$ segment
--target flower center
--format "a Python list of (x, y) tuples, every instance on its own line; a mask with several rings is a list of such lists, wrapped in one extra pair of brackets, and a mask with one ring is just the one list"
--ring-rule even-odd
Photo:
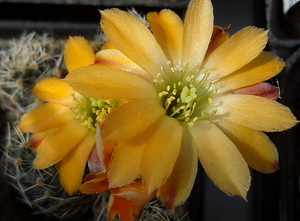
[(70, 109), (76, 114), (76, 118), (83, 120), (82, 125), (87, 126), (90, 130), (95, 131), (96, 129), (96, 124), (97, 122), (101, 122), (115, 109), (119, 106), (118, 101), (116, 100), (105, 100), (97, 99), (86, 97), (76, 94), (72, 94), (74, 101), (76, 105)]
[(199, 66), (192, 68), (188, 67), (188, 64), (183, 67), (175, 67), (171, 65), (171, 62), (168, 62), (168, 68), (162, 68), (161, 71), (154, 80), (160, 101), (168, 116), (175, 118), (180, 121), (185, 122), (191, 125), (198, 120), (204, 118), (208, 118), (216, 113), (216, 109), (207, 108), (212, 106), (213, 96), (216, 92), (216, 87), (208, 81), (209, 72), (204, 70), (200, 70)]

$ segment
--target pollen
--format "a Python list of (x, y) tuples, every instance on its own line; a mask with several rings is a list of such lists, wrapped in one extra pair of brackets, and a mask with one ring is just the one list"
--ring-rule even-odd
[(104, 100), (85, 97), (82, 96), (77, 94), (72, 94), (75, 103), (75, 107), (72, 107), (72, 111), (76, 114), (76, 118), (82, 120), (82, 121), (81, 125), (88, 127), (90, 130), (95, 131), (97, 122), (102, 122), (118, 105), (118, 101), (116, 100)]
[(209, 107), (213, 106), (213, 95), (217, 93), (217, 88), (208, 79), (210, 73), (206, 70), (201, 70), (197, 64), (193, 69), (187, 65), (183, 67), (173, 67), (171, 62), (167, 62), (167, 67), (161, 68), (161, 71), (154, 80), (160, 101), (168, 116), (189, 124), (192, 125), (197, 121), (204, 118), (208, 118), (212, 116), (216, 113), (215, 109)]

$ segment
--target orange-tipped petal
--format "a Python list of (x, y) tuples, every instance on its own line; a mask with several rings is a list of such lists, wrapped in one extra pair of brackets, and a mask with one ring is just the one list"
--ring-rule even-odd
[(267, 80), (271, 78), (277, 74), (282, 70), (285, 65), (284, 61), (280, 60), (280, 58), (269, 52), (264, 52), (264, 51), (248, 64), (229, 75), (217, 81), (215, 85), (219, 92), (223, 92), (223, 93), (244, 87), (262, 82)]
[(55, 103), (67, 106), (72, 106), (73, 100), (72, 93), (76, 93), (75, 92), (64, 80), (52, 77), (48, 77), (50, 78), (45, 78), (37, 82), (32, 91), (33, 94), (39, 99), (43, 101), (52, 102), (50, 103)]
[(230, 26), (228, 26), (224, 28), (214, 25), (213, 30), (213, 31), (210, 42), (209, 46), (206, 53), (205, 58), (207, 57), (219, 46), (227, 39), (230, 37), (229, 33), (225, 32)]
[(267, 42), (267, 31), (254, 27), (246, 27), (241, 30), (233, 35), (225, 41), (217, 48), (207, 57), (203, 64), (203, 69), (207, 70), (211, 72), (211, 79), (217, 79), (223, 77), (241, 68), (252, 60), (259, 55), (264, 48)]
[(213, 9), (211, 1), (203, 0), (194, 0), (189, 3), (184, 22), (183, 42), (182, 51), (182, 60), (181, 65), (186, 65), (187, 63), (192, 66), (200, 64), (203, 60), (210, 42), (211, 37), (213, 30)]
[(194, 146), (195, 147), (202, 165), (207, 174), (217, 187), (229, 195), (237, 195), (245, 199), (248, 190), (250, 186), (250, 173), (247, 164), (236, 147), (218, 127), (211, 122), (206, 120), (199, 121), (193, 126), (189, 128), (192, 138)]
[(118, 50), (101, 50), (96, 54), (96, 58), (94, 63), (97, 65), (103, 66), (120, 69), (126, 71), (134, 73), (151, 81), (151, 76), (139, 66)]
[(45, 130), (53, 128), (65, 123), (76, 118), (75, 114), (68, 107), (57, 104), (49, 103), (45, 103), (43, 104), (38, 106), (32, 109), (22, 116), (19, 126), (20, 130), (24, 132), (36, 132)]
[(147, 14), (147, 19), (150, 25), (151, 29), (154, 34), (156, 39), (167, 56), (169, 60), (173, 61), (173, 65), (180, 65), (181, 63), (182, 44), (183, 30), (183, 26), (181, 18), (177, 14), (170, 10), (164, 9), (159, 13), (155, 12), (151, 12)]
[(91, 131), (82, 139), (79, 144), (70, 151), (67, 156), (62, 159), (59, 164), (58, 169), (60, 180), (61, 185), (63, 186), (67, 193), (71, 195), (75, 194), (78, 190), (83, 180), (83, 176), (85, 169), (86, 163), (90, 153), (95, 143), (95, 133)]
[(30, 141), (30, 146), (34, 149), (38, 148), (38, 147), (41, 143), (46, 137), (47, 136), (52, 133), (55, 129), (56, 128), (51, 128), (53, 129), (50, 129), (38, 132), (32, 134)]
[(254, 169), (264, 173), (271, 173), (279, 169), (278, 164), (278, 153), (276, 148), (267, 136), (262, 132), (238, 125), (226, 120), (216, 120), (215, 123), (226, 135), (230, 140), (234, 142), (246, 161), (248, 165)]
[(75, 37), (70, 37), (66, 42), (64, 48), (64, 60), (68, 71), (70, 72), (79, 67), (88, 65), (93, 64), (95, 57), (94, 51), (92, 47), (90, 46), (89, 41), (88, 41), (83, 37), (77, 36)]
[(160, 72), (160, 68), (166, 65), (167, 59), (161, 48), (157, 42), (153, 35), (147, 27), (133, 15), (127, 12), (116, 9), (110, 9), (101, 11), (102, 20), (101, 21), (101, 27), (107, 36), (108, 40), (119, 50), (135, 63), (146, 71), (154, 78)]
[(109, 219), (113, 218), (117, 214), (119, 214), (121, 220), (127, 220), (129, 221), (138, 220), (142, 212), (144, 205), (148, 203), (155, 195), (155, 191), (149, 194), (146, 188), (142, 184), (142, 182), (135, 182), (120, 188), (110, 190), (113, 191), (109, 200), (108, 211), (109, 209), (108, 215)]
[(167, 179), (170, 175), (173, 169), (179, 153), (182, 136), (183, 129), (176, 119), (164, 116), (156, 122), (152, 130), (152, 134), (151, 138), (147, 143), (144, 149), (141, 161), (141, 174), (143, 182), (149, 193), (163, 185)]
[[(92, 66), (82, 67), (76, 69), (65, 78), (66, 82), (70, 84), (75, 90), (84, 96), (95, 98), (106, 99), (133, 99), (142, 98), (155, 97), (157, 93), (154, 85), (144, 78), (138, 75), (132, 73), (117, 69), (99, 66), (91, 65)], [(100, 87), (99, 82), (102, 82)]]
[(86, 136), (89, 131), (87, 127), (81, 125), (81, 122), (77, 120), (73, 120), (62, 125), (58, 127), (49, 134), (46, 137), (40, 144), (36, 150), (37, 152), (36, 157), (33, 163), (35, 168), (42, 169), (46, 168), (62, 160), (71, 150), (73, 148)]
[[(96, 194), (101, 193), (107, 190), (108, 190), (108, 181), (106, 175), (107, 174), (103, 171), (99, 172), (101, 173), (96, 174), (93, 179), (87, 181), (81, 185), (79, 189), (81, 193), (86, 194)], [(89, 176), (88, 174), (87, 176)]]
[(137, 134), (144, 131), (148, 127), (152, 124), (161, 116), (166, 112), (161, 106), (157, 100), (150, 98), (148, 99), (141, 99), (127, 103), (114, 110), (105, 120), (102, 129), (102, 134), (104, 143), (111, 142), (117, 142), (121, 140), (128, 139), (133, 137)]
[(170, 209), (184, 203), (188, 197), (192, 189), (197, 172), (198, 159), (197, 154), (195, 149), (192, 145), (192, 141), (189, 133), (185, 131), (182, 138), (181, 147), (178, 157), (173, 170), (171, 174), (164, 185), (159, 188), (158, 194), (166, 206)]
[(139, 218), (139, 214), (137, 217), (135, 210), (135, 207), (128, 199), (111, 194), (109, 198), (108, 209), (107, 215), (107, 219), (110, 221), (114, 220), (115, 216), (118, 215), (121, 221), (133, 221), (138, 219)]
[(262, 82), (260, 83), (242, 88), (232, 91), (230, 91), (230, 94), (245, 94), (258, 96), (271, 99), (273, 100), (277, 100), (279, 97), (280, 91), (279, 87), (276, 87), (270, 84), (265, 82)]
[(298, 122), (295, 117), (292, 113), (289, 108), (275, 101), (258, 96), (238, 94), (227, 94), (218, 97), (214, 99), (215, 104), (220, 104), (217, 112), (217, 116), (233, 122), (237, 124), (257, 130), (262, 131), (270, 132), (281, 131), (286, 130), (294, 126)]

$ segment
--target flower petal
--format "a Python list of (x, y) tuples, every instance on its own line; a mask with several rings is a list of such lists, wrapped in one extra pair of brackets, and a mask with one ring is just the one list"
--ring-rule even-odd
[(131, 139), (119, 142), (116, 146), (109, 164), (108, 176), (110, 188), (120, 187), (131, 183), (140, 176), (140, 166), (142, 154), (147, 141), (150, 134), (145, 132)]
[(101, 27), (107, 36), (108, 40), (119, 50), (135, 63), (146, 71), (154, 78), (160, 72), (160, 68), (166, 65), (167, 59), (159, 45), (150, 31), (146, 26), (133, 15), (127, 12), (116, 9), (109, 9), (107, 10), (101, 11), (102, 20), (101, 21)]
[(211, 72), (211, 76), (214, 80), (225, 76), (241, 68), (248, 63), (258, 56), (266, 45), (268, 39), (267, 35), (267, 31), (254, 27), (245, 27), (230, 37), (211, 53), (203, 63), (203, 69), (207, 70)]
[(225, 77), (220, 79), (219, 81), (215, 82), (215, 85), (218, 90), (218, 92), (223, 93), (240, 88), (259, 83), (267, 80), (271, 78), (280, 72), (286, 64), (282, 60), (273, 54), (268, 52), (263, 52), (249, 63), (244, 66), (231, 74)]
[(228, 139), (226, 135), (211, 122), (206, 120), (199, 121), (193, 126), (189, 128), (198, 156), (203, 167), (207, 174), (217, 187), (229, 195), (237, 195), (245, 199), (248, 190), (250, 186), (250, 173), (247, 165), (242, 156), (233, 143)]
[(147, 14), (147, 19), (150, 25), (151, 29), (154, 34), (156, 39), (166, 55), (169, 59), (169, 60), (173, 61), (173, 65), (180, 65), (181, 63), (182, 44), (183, 30), (183, 26), (181, 18), (177, 14), (170, 10), (164, 9), (159, 13), (155, 12), (151, 12)]
[(237, 147), (249, 166), (258, 171), (265, 173), (271, 173), (279, 169), (278, 164), (278, 153), (276, 148), (267, 136), (262, 132), (251, 129), (247, 127), (241, 126), (226, 120), (216, 120), (214, 122)]
[(181, 142), (181, 146), (179, 154), (173, 170), (171, 174), (164, 185), (159, 188), (159, 192), (158, 194), (166, 206), (170, 209), (175, 207), (181, 204), (183, 204), (188, 197), (190, 193), (194, 183), (197, 172), (198, 159), (197, 154), (195, 149), (192, 145), (192, 141), (190, 136), (188, 132), (184, 132), (183, 137)]
[(213, 31), (209, 45), (208, 50), (207, 48), (206, 54), (204, 59), (205, 59), (218, 47), (227, 39), (230, 37), (229, 33), (225, 32), (226, 30), (230, 28), (230, 25), (223, 28), (219, 26), (214, 25), (213, 27)]
[(157, 100), (150, 98), (142, 99), (129, 102), (119, 107), (112, 112), (109, 115), (104, 122), (102, 129), (102, 134), (104, 143), (111, 142), (118, 142), (118, 141), (131, 138), (135, 136), (139, 133), (143, 131), (157, 120), (161, 116), (166, 112), (161, 106)]
[[(79, 189), (81, 193), (86, 194), (95, 194), (103, 192), (107, 190), (108, 190), (108, 181), (106, 175), (107, 174), (103, 171), (99, 172), (101, 173), (96, 174), (96, 176), (95, 178), (88, 181), (82, 184)], [(91, 174), (87, 175), (88, 176)]]
[(20, 130), (21, 130), (26, 133), (31, 132), (36, 132), (45, 130), (56, 127), (67, 122), (76, 118), (75, 114), (70, 110), (70, 108), (57, 104), (49, 103), (45, 103), (43, 104), (38, 106), (32, 109), (22, 116), (19, 126)]
[[(100, 160), (97, 152), (96, 145), (94, 145), (93, 149), (92, 149), (88, 158), (88, 168), (90, 173), (97, 173), (105, 169), (105, 168), (102, 161)], [(95, 134), (94, 135), (95, 137)]]
[(78, 143), (78, 145), (69, 152), (66, 157), (63, 158), (60, 162), (58, 168), (59, 175), (61, 184), (69, 195), (73, 195), (78, 191), (79, 187), (82, 183), (86, 164), (90, 153), (95, 143), (95, 133), (91, 131)]
[(186, 14), (184, 24), (183, 40), (182, 53), (182, 60), (181, 64), (183, 65), (190, 64), (192, 67), (199, 64), (203, 61), (205, 55), (210, 41), (213, 30), (213, 9), (211, 1), (203, 0), (190, 1)]
[(95, 55), (95, 54), (92, 47), (90, 46), (89, 41), (88, 41), (83, 37), (77, 36), (75, 37), (69, 37), (69, 38), (66, 42), (64, 48), (64, 60), (68, 71), (70, 72), (77, 68), (82, 66), (86, 66), (94, 63)]
[(274, 100), (277, 100), (279, 97), (280, 91), (279, 87), (276, 87), (270, 84), (265, 82), (262, 82), (257, 84), (241, 88), (236, 90), (230, 91), (230, 94), (239, 94), (254, 95), (262, 97), (267, 98)]
[(139, 216), (139, 215), (136, 214), (136, 209), (135, 207), (130, 200), (127, 199), (122, 197), (116, 196), (118, 195), (111, 194), (109, 198), (107, 215), (107, 219), (110, 221), (114, 220), (115, 216), (118, 215), (121, 221), (131, 221), (138, 220)]
[(132, 203), (134, 205), (141, 208), (151, 200), (155, 195), (155, 191), (149, 194), (148, 193), (147, 189), (143, 186), (142, 182), (134, 182), (130, 184), (118, 189), (117, 193), (114, 194), (117, 196), (119, 196), (130, 200)]
[(59, 104), (67, 106), (71, 106), (73, 102), (73, 98), (71, 95), (76, 92), (64, 81), (64, 80), (52, 77), (48, 77), (50, 78), (45, 78), (37, 82), (32, 91), (36, 98), (40, 99), (40, 100)]
[(151, 81), (151, 76), (146, 72), (139, 66), (118, 50), (100, 50), (96, 55), (96, 57), (95, 64), (98, 65), (115, 68), (134, 73), (143, 77), (150, 81)]
[(183, 129), (176, 119), (164, 116), (156, 122), (152, 130), (152, 134), (151, 138), (147, 143), (143, 152), (141, 163), (141, 174), (143, 182), (149, 193), (163, 185), (167, 179), (170, 175), (173, 169), (179, 153), (182, 136)]
[(257, 130), (262, 131), (270, 132), (287, 130), (292, 127), (298, 122), (295, 117), (291, 112), (289, 108), (275, 101), (257, 96), (250, 95), (234, 94), (227, 94), (218, 97), (214, 99), (214, 104), (220, 104), (217, 109), (217, 116), (222, 119), (231, 121), (237, 124)]
[(55, 129), (52, 133), (48, 134), (44, 140), (40, 144), (36, 150), (37, 154), (35, 159), (33, 163), (35, 168), (42, 169), (46, 168), (62, 160), (81, 140), (86, 136), (89, 131), (87, 127), (81, 125), (81, 121), (73, 120), (62, 125)]
[(82, 67), (76, 69), (68, 75), (65, 79), (75, 90), (84, 96), (95, 98), (108, 99), (132, 99), (152, 97), (156, 97), (157, 93), (154, 85), (147, 80), (140, 76), (132, 73), (117, 69), (99, 66), (91, 65), (92, 66)]

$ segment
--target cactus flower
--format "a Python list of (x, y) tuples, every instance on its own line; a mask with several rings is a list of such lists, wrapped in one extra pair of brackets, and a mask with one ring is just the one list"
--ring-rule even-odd
[[(149, 13), (147, 17), (151, 31), (134, 16), (118, 9), (109, 9), (101, 12), (101, 26), (109, 41), (116, 49), (99, 51), (96, 56), (96, 64), (77, 68), (65, 78), (73, 89), (82, 95), (99, 99), (124, 99), (128, 101), (111, 112), (100, 128), (104, 143), (116, 143), (109, 165), (107, 173), (110, 188), (116, 188), (128, 185), (141, 176), (143, 184), (149, 193), (158, 189), (157, 193), (168, 207), (171, 208), (184, 202), (188, 196), (193, 185), (199, 160), (207, 174), (217, 187), (229, 195), (237, 195), (245, 199), (251, 180), (248, 166), (263, 173), (272, 173), (278, 169), (278, 154), (275, 146), (263, 132), (270, 132), (287, 130), (296, 124), (297, 120), (288, 108), (269, 98), (277, 97), (276, 89), (268, 84), (261, 83), (278, 74), (284, 66), (284, 62), (271, 53), (263, 51), (268, 39), (266, 30), (254, 27), (246, 27), (231, 36), (222, 29), (213, 25), (213, 10), (210, 0), (192, 0), (188, 7), (184, 22), (171, 10)], [(269, 92), (276, 95), (268, 97)]]
[[(61, 184), (69, 194), (75, 194), (82, 182), (86, 164), (90, 154), (95, 144), (95, 139), (96, 123), (102, 121), (116, 105), (116, 101), (94, 99), (82, 96), (73, 90), (64, 80), (52, 77), (39, 80), (33, 88), (32, 93), (44, 103), (32, 109), (22, 116), (19, 127), (23, 132), (33, 133), (30, 144), (36, 150), (36, 156), (33, 164), (35, 168), (42, 169), (57, 164)], [(95, 58), (94, 52), (88, 41), (81, 37), (69, 38), (65, 45), (64, 58), (68, 70), (71, 71), (81, 66), (92, 64)]]

